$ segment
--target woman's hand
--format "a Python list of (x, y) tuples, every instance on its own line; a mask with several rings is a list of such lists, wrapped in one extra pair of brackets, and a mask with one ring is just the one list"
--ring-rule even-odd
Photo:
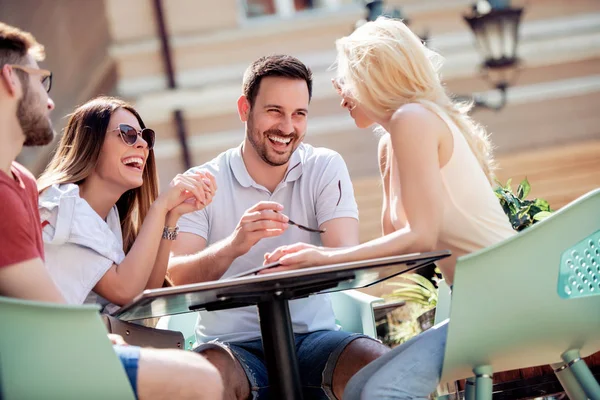
[(156, 201), (162, 204), (167, 214), (167, 226), (174, 226), (181, 215), (202, 209), (211, 203), (217, 188), (215, 179), (213, 175), (206, 171), (200, 171), (195, 173), (183, 175), (179, 174), (171, 181), (169, 189), (162, 193)]
[(328, 264), (333, 262), (334, 251), (329, 250), (309, 244), (303, 243), (297, 243), (293, 245), (281, 246), (271, 253), (266, 253), (264, 257), (264, 265), (275, 262), (279, 262), (282, 266), (267, 269), (258, 273), (261, 274), (284, 271)]

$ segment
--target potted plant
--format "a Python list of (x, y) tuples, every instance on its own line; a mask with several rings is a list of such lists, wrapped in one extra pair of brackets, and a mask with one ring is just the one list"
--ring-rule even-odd
[(542, 199), (537, 198), (532, 200), (525, 199), (529, 193), (531, 188), (526, 177), (518, 186), (516, 196), (512, 191), (511, 183), (512, 179), (508, 180), (505, 186), (498, 182), (498, 186), (494, 191), (500, 202), (506, 215), (508, 216), (513, 229), (520, 231), (551, 215), (552, 211), (547, 201)]
[[(438, 291), (436, 286), (428, 279), (418, 274), (417, 273), (403, 275), (402, 278), (413, 282), (412, 283), (404, 282), (393, 282), (388, 285), (400, 287), (386, 297), (411, 303), (415, 303), (421, 306), (423, 311), (417, 318), (420, 326), (423, 331), (430, 328), (433, 324), (435, 313), (435, 309), (438, 299)], [(436, 267), (436, 281), (438, 271)]]

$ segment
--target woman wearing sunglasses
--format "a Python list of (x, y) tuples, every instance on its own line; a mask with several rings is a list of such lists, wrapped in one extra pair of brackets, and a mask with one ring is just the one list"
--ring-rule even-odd
[(99, 97), (77, 108), (71, 116), (55, 153), (47, 168), (38, 181), (40, 196), (39, 203), (47, 267), (66, 300), (70, 303), (99, 302), (105, 310), (110, 303), (125, 305), (145, 289), (162, 287), (165, 278), (171, 242), (177, 235), (177, 221), (181, 215), (201, 209), (210, 203), (216, 190), (214, 178), (208, 173), (175, 177), (167, 190), (159, 195), (154, 153), (155, 134), (153, 130), (146, 128), (141, 118), (132, 106), (116, 98)]

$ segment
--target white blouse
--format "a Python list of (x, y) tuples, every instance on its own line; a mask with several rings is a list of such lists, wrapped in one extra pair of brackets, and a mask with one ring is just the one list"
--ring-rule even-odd
[(116, 206), (111, 209), (105, 222), (79, 194), (79, 186), (75, 184), (64, 184), (51, 186), (39, 196), (39, 209), (42, 226), (46, 266), (59, 289), (69, 304), (98, 303), (108, 312), (115, 306), (92, 291), (95, 286), (113, 264), (120, 264), (125, 257), (119, 216)]

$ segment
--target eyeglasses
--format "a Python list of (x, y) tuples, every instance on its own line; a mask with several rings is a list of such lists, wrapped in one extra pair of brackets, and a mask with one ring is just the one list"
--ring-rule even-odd
[(42, 79), (41, 81), (43, 85), (46, 92), (49, 92), (52, 86), (52, 72), (48, 70), (35, 68), (16, 64), (10, 64), (11, 67), (17, 69), (29, 74), (42, 75)]
[(111, 131), (119, 131), (120, 136), (125, 144), (129, 146), (135, 145), (138, 139), (138, 137), (142, 137), (147, 144), (149, 150), (153, 149), (155, 141), (155, 132), (151, 129), (145, 128), (140, 131), (138, 131), (133, 127), (127, 124), (119, 124), (117, 128)]
[(293, 225), (297, 227), (302, 230), (304, 230), (310, 232), (321, 233), (325, 233), (326, 231), (325, 229), (321, 230), (322, 229), (315, 229), (307, 227), (303, 225), (297, 223), (289, 219), (287, 222), (288, 224)]

